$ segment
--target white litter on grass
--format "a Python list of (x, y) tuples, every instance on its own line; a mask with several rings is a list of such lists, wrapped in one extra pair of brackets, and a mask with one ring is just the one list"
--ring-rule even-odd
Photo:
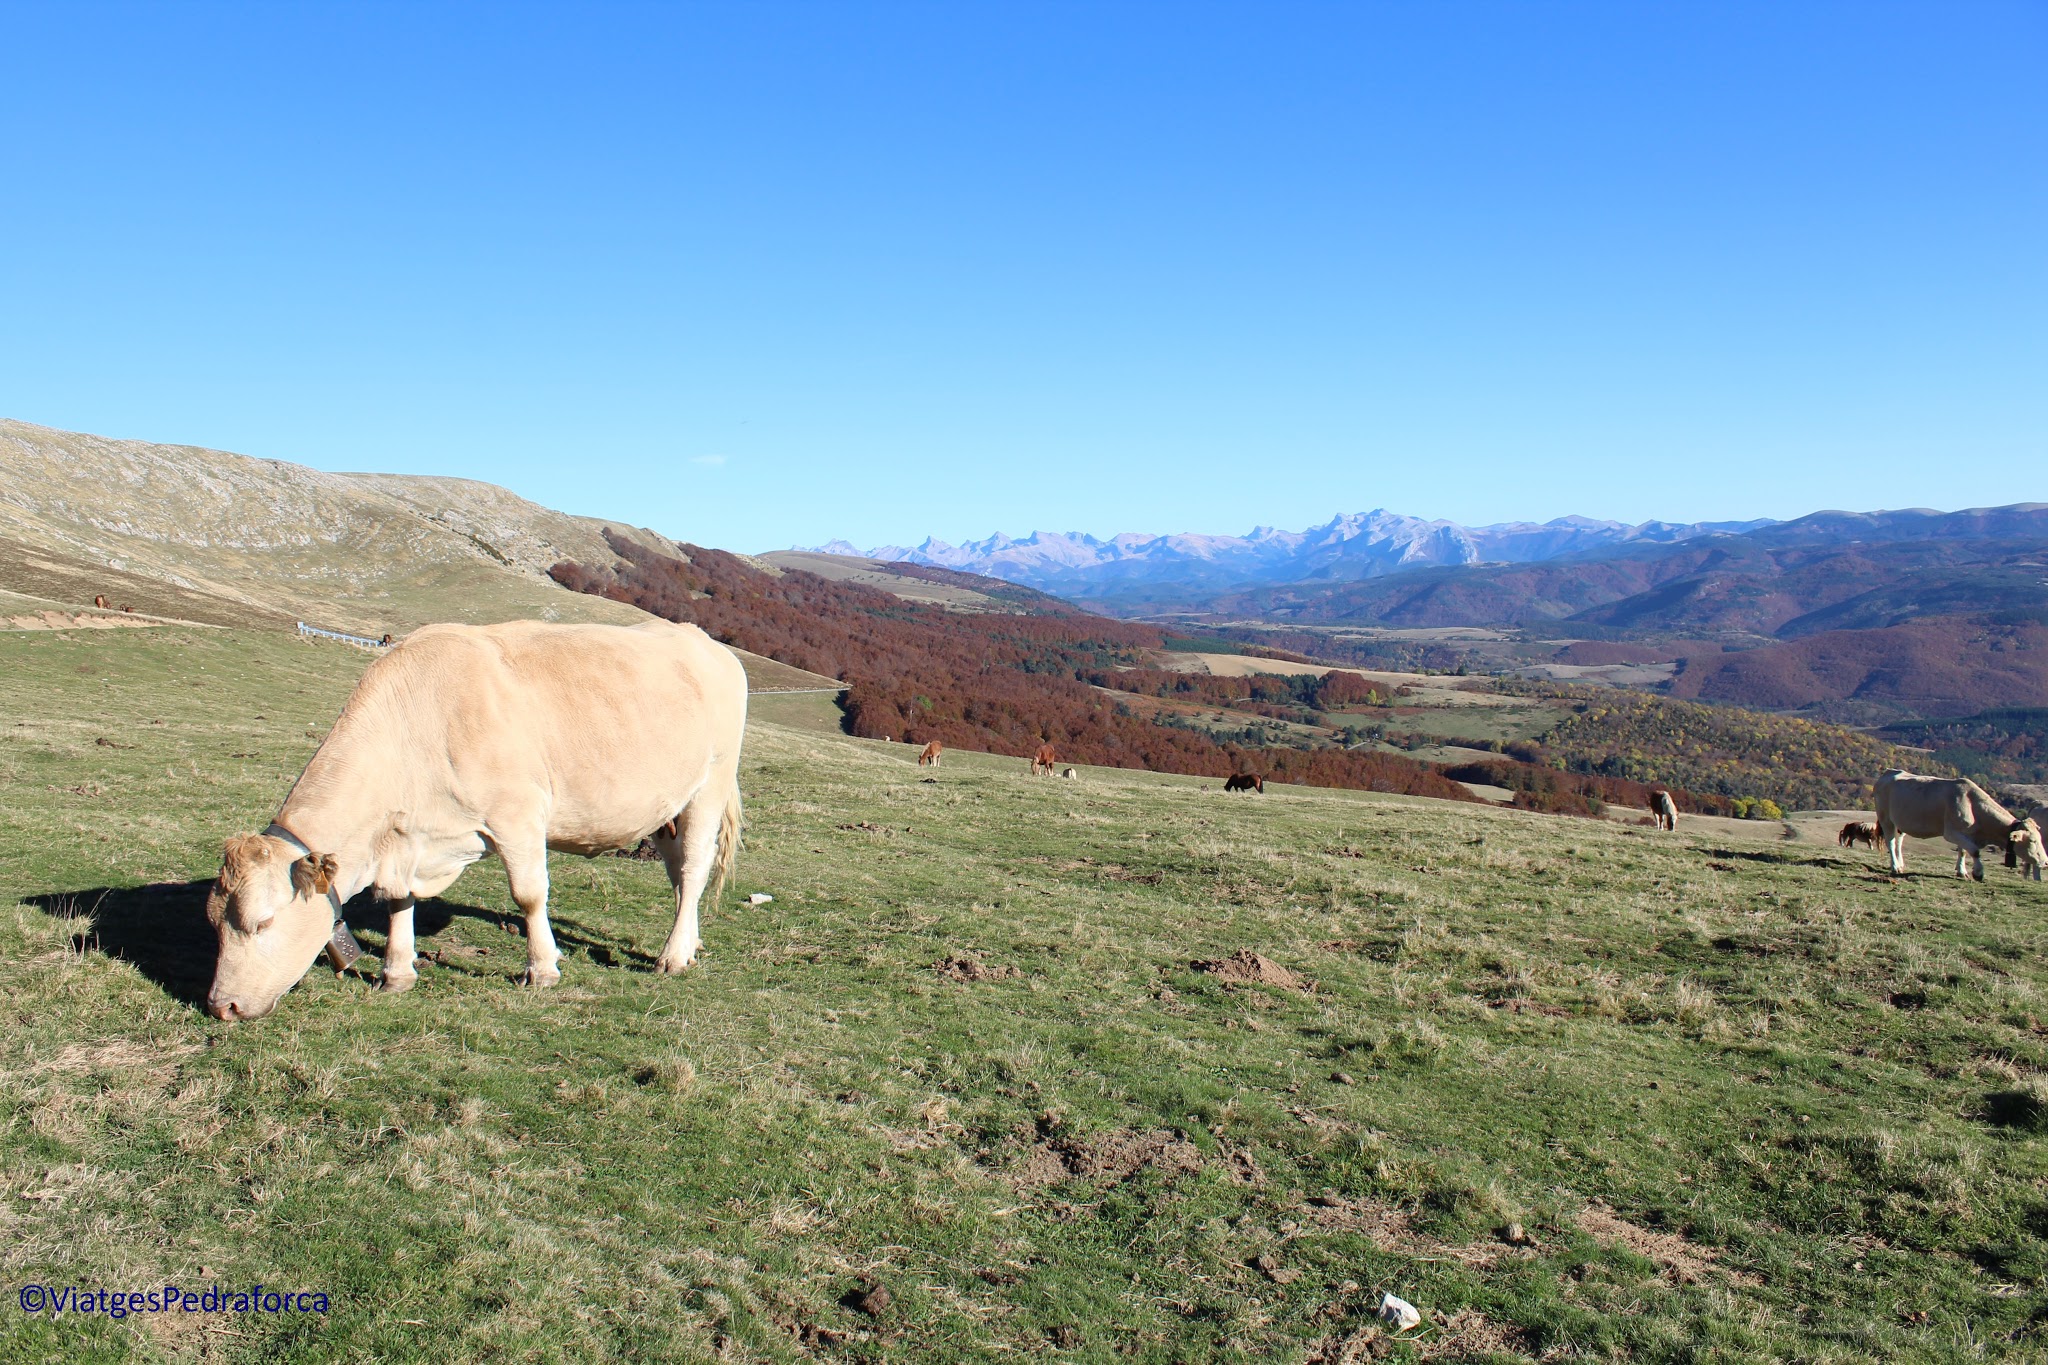
[(1396, 1333), (1403, 1332), (1417, 1326), (1421, 1320), (1420, 1312), (1410, 1303), (1389, 1293), (1384, 1293), (1377, 1313), (1380, 1320), (1392, 1327)]
[(772, 903), (774, 896), (759, 892), (750, 894), (747, 898), (748, 904), (757, 906)]

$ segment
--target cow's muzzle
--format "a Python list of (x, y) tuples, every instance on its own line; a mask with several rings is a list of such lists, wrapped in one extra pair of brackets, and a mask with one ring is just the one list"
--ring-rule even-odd
[(274, 1007), (276, 1002), (252, 1002), (240, 998), (209, 995), (207, 1002), (207, 1010), (214, 1018), (225, 1021), (252, 1020), (266, 1016)]

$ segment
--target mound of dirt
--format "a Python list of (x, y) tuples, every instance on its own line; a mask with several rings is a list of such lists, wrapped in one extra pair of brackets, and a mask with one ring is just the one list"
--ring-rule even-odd
[(960, 955), (954, 955), (934, 964), (934, 970), (944, 979), (967, 983), (1000, 980), (1021, 975), (1020, 969), (1012, 966), (991, 966), (971, 957)]
[(1204, 1162), (1199, 1148), (1164, 1129), (1145, 1132), (1118, 1130), (1086, 1140), (1064, 1137), (1044, 1139), (1033, 1145), (1015, 1176), (1018, 1185), (1028, 1188), (1051, 1184), (1073, 1177), (1100, 1182), (1121, 1182), (1148, 1168), (1178, 1174), (1199, 1172)]
[(1241, 949), (1227, 957), (1210, 960), (1195, 960), (1191, 964), (1191, 969), (1215, 975), (1226, 982), (1264, 984), (1307, 993), (1314, 991), (1313, 983), (1276, 963), (1248, 949)]

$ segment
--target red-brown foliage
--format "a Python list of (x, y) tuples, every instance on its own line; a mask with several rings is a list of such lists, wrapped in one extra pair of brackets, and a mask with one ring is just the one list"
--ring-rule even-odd
[[(1256, 770), (1269, 780), (1472, 800), (1467, 790), (1424, 765), (1394, 755), (1336, 750), (1247, 749), (1215, 742), (1192, 731), (1153, 724), (1088, 684), (1164, 645), (1158, 628), (1085, 615), (964, 614), (908, 602), (887, 593), (798, 571), (769, 575), (726, 553), (687, 546), (689, 562), (663, 557), (621, 538), (610, 541), (625, 565), (614, 573), (558, 563), (552, 576), (572, 589), (615, 598), (671, 620), (695, 622), (721, 641), (847, 682), (843, 704), (850, 733), (1025, 757), (1051, 741), (1064, 761), (1221, 777)], [(1247, 696), (1275, 680), (1243, 679)]]
[(2048, 705), (2048, 627), (2034, 621), (2008, 622), (1940, 615), (1881, 629), (1831, 631), (1738, 653), (1688, 659), (1670, 689), (1672, 696), (1786, 710), (1824, 701), (1846, 699), (1899, 703), (1932, 714), (1967, 714), (1991, 707)]

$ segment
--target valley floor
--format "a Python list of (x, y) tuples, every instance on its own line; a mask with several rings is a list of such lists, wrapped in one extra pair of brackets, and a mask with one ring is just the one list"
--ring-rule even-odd
[[(487, 861), (420, 912), (421, 984), (399, 998), (317, 968), (268, 1021), (223, 1026), (201, 1012), (214, 943), (200, 911), (224, 836), (266, 823), (367, 660), (271, 631), (163, 629), (0, 634), (0, 1282), (116, 1289), (263, 1285), (328, 1294), (327, 1314), (0, 1314), (0, 1359), (43, 1360), (1083, 1360), (1619, 1359), (1653, 1361), (2041, 1359), (2048, 1328), (2048, 892), (1993, 866), (1984, 885), (1958, 883), (1932, 848), (1894, 881), (1871, 854), (1753, 821), (1658, 832), (1607, 822), (1292, 786), (1228, 797), (1210, 780), (1086, 768), (1078, 782), (1028, 778), (1023, 760), (948, 752), (939, 771), (916, 769), (908, 749), (833, 735), (809, 693), (757, 705), (743, 776), (750, 824), (736, 888), (705, 913), (706, 959), (680, 979), (651, 972), (667, 924), (657, 863), (556, 858), (553, 907), (565, 980), (544, 993), (512, 984), (524, 956), (499, 866)], [(1371, 1319), (1381, 1290), (1416, 1303), (1423, 1325), (1393, 1343)], [(349, 912), (373, 952), (384, 926), (366, 903)]]

